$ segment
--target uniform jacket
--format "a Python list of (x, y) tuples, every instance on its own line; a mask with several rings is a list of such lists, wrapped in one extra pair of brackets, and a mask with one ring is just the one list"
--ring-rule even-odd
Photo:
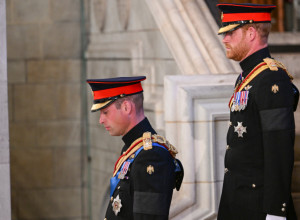
[[(225, 170), (222, 194), (219, 209), (218, 220), (254, 220), (265, 219), (266, 214), (281, 216), (287, 216), (287, 220), (292, 220), (296, 219), (293, 203), (291, 196), (291, 178), (294, 160), (294, 145), (295, 129), (293, 107), (296, 101), (293, 86), (289, 77), (285, 71), (279, 68), (278, 71), (272, 71), (268, 68), (255, 77), (242, 91), (249, 90), (247, 107), (240, 111), (231, 111), (229, 127), (227, 135), (227, 145), (225, 157)], [(263, 59), (270, 56), (268, 48), (264, 48), (248, 57), (239, 64), (243, 70), (242, 77), (246, 78), (253, 68), (264, 60)], [(236, 84), (238, 84), (241, 76), (239, 76)]]
[[(167, 220), (175, 181), (175, 170), (174, 159), (167, 150), (162, 148), (153, 146), (152, 150), (143, 150), (139, 153), (130, 166), (125, 178), (120, 180), (109, 202), (107, 209), (105, 218), (108, 220)], [(125, 145), (122, 150), (123, 154), (135, 140), (143, 136), (143, 132), (150, 132), (153, 134), (157, 134), (151, 126), (147, 118), (142, 121), (126, 134), (123, 138)], [(118, 197), (121, 201), (122, 206), (117, 215), (113, 212), (112, 203)], [(146, 171), (149, 166), (153, 167), (152, 172)]]

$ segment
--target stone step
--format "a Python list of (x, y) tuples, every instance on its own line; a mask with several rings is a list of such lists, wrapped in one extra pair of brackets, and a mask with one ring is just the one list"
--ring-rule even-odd
[[(300, 161), (295, 161), (294, 164), (292, 180), (291, 188), (292, 192), (296, 193), (300, 193)], [(299, 201), (300, 203), (300, 200)]]
[(296, 213), (299, 218), (300, 214), (300, 193), (292, 193), (292, 194), (294, 205), (296, 212)]

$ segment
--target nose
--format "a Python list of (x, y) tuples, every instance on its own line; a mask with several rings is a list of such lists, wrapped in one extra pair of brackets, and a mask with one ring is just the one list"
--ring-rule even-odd
[(224, 43), (228, 42), (229, 35), (226, 33), (223, 35), (223, 39), (222, 42)]
[(100, 113), (99, 122), (101, 124), (105, 123), (104, 122), (104, 119), (103, 114)]

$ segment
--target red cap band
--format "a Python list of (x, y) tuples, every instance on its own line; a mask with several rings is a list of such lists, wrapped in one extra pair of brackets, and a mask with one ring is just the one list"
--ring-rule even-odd
[(131, 85), (114, 88), (102, 90), (95, 91), (93, 92), (94, 96), (94, 100), (97, 100), (112, 97), (117, 96), (123, 94), (127, 95), (136, 93), (144, 91), (143, 90), (141, 83), (136, 83), (138, 84), (133, 84)]
[(270, 13), (263, 13), (265, 12), (260, 13), (254, 12), (256, 13), (224, 13), (223, 16), (222, 22), (231, 22), (247, 20), (253, 20), (254, 22), (259, 21), (259, 22), (266, 21), (271, 21), (271, 17)]

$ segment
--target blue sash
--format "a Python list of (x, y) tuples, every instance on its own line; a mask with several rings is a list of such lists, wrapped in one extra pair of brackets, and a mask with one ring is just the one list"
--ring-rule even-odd
[[(110, 179), (110, 197), (112, 196), (120, 180), (118, 177), (123, 168), (127, 161), (128, 162), (131, 164), (137, 156), (141, 151), (142, 149), (143, 151), (143, 147), (142, 145), (134, 154), (134, 158), (130, 157), (124, 162), (119, 170), (115, 176)], [(180, 171), (181, 169), (175, 159), (174, 161), (175, 167), (175, 172)], [(156, 146), (166, 150), (169, 151), (166, 148), (157, 143), (152, 143), (152, 146)]]

